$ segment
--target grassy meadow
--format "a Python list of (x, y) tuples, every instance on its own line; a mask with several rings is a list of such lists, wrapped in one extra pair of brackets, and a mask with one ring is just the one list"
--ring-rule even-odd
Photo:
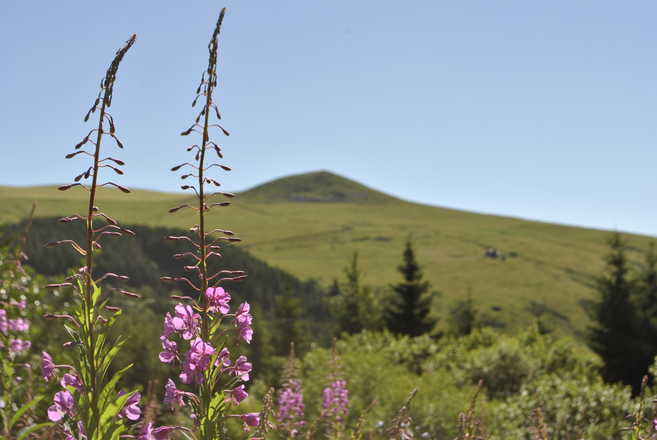
[[(545, 317), (558, 329), (579, 336), (589, 323), (581, 303), (594, 296), (589, 283), (603, 268), (603, 256), (607, 253), (609, 232), (435, 207), (400, 200), (328, 172), (317, 172), (279, 179), (241, 193), (231, 208), (215, 210), (210, 214), (210, 224), (235, 230), (243, 240), (242, 247), (271, 265), (281, 268), (303, 279), (314, 278), (326, 286), (339, 277), (354, 251), (358, 251), (365, 283), (374, 287), (383, 287), (398, 280), (397, 268), (405, 240), (410, 237), (413, 241), (426, 277), (441, 297), (433, 303), (437, 314), (444, 316), (450, 302), (471, 296), (486, 319), (507, 324), (509, 329), (524, 327), (531, 321), (530, 304), (543, 309)], [(126, 224), (142, 224), (152, 226), (185, 227), (194, 223), (191, 211), (167, 214), (168, 208), (192, 199), (183, 194), (136, 190), (127, 195), (114, 190), (103, 190), (100, 197), (102, 208)], [(26, 215), (32, 202), (37, 202), (36, 216), (70, 215), (83, 209), (85, 193), (81, 190), (61, 192), (52, 187), (5, 187), (0, 187), (0, 223), (16, 222)], [(632, 258), (638, 258), (652, 239), (646, 236), (628, 235)], [(496, 248), (506, 258), (485, 258), (486, 248)]]

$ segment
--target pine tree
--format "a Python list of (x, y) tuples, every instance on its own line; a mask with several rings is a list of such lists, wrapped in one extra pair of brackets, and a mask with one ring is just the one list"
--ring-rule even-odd
[(606, 272), (596, 280), (596, 289), (599, 295), (599, 301), (594, 304), (590, 311), (594, 325), (590, 328), (589, 339), (590, 348), (601, 357), (604, 363), (601, 376), (608, 382), (620, 382), (631, 385), (636, 393), (642, 378), (642, 369), (640, 365), (641, 351), (640, 344), (637, 337), (638, 318), (636, 310), (632, 302), (632, 294), (635, 284), (629, 277), (629, 268), (626, 252), (626, 244), (619, 233), (615, 233), (609, 241), (611, 252), (606, 258)]
[(636, 282), (636, 296), (635, 301), (639, 316), (639, 330), (638, 341), (641, 346), (641, 358), (640, 363), (645, 375), (657, 355), (657, 252), (653, 243), (651, 243), (649, 248), (645, 255), (643, 264)]
[(426, 294), (430, 288), (430, 283), (422, 281), (423, 275), (420, 267), (416, 260), (412, 244), (409, 240), (403, 255), (403, 264), (397, 268), (403, 277), (403, 282), (391, 286), (394, 293), (385, 312), (385, 320), (387, 328), (393, 333), (414, 336), (418, 336), (432, 331), (437, 321), (429, 316), (432, 298)]
[(354, 252), (351, 262), (344, 270), (346, 281), (338, 290), (339, 294), (336, 298), (337, 320), (340, 333), (345, 332), (349, 334), (353, 334), (361, 332), (364, 328), (362, 316), (364, 311), (363, 308), (361, 281), (362, 275), (358, 263), (358, 253)]

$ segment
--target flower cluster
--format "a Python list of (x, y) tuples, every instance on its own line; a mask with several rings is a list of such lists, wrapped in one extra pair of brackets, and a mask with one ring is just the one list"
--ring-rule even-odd
[(290, 379), (285, 385), (279, 393), (278, 404), (277, 420), (279, 429), (284, 432), (290, 437), (295, 437), (299, 434), (301, 429), (305, 426), (304, 415), (305, 408), (301, 381), (297, 379)]
[(336, 421), (340, 423), (344, 422), (348, 413), (348, 402), (349, 404), (347, 385), (345, 380), (336, 380), (323, 390), (322, 416)]
[[(210, 287), (205, 292), (204, 303), (206, 307), (204, 311), (202, 306), (196, 303), (189, 305), (178, 303), (174, 308), (174, 312), (165, 314), (160, 342), (163, 348), (158, 357), (162, 363), (177, 364), (181, 370), (177, 377), (183, 385), (194, 385), (209, 384), (211, 389), (223, 389), (224, 401), (237, 407), (248, 395), (244, 383), (249, 381), (252, 365), (245, 356), (241, 355), (232, 361), (230, 349), (227, 345), (231, 342), (237, 343), (241, 340), (250, 344), (253, 334), (252, 323), (253, 319), (249, 304), (245, 302), (239, 305), (234, 313), (230, 313), (230, 294), (221, 287)], [(191, 418), (196, 419), (205, 412), (199, 395), (179, 389), (174, 380), (170, 378), (165, 385), (164, 403), (172, 407), (191, 406)], [(259, 414), (235, 415), (241, 418), (246, 426), (257, 426), (259, 422)], [(203, 319), (206, 319), (207, 330), (204, 338)]]
[[(18, 302), (12, 301), (6, 304), (6, 308), (0, 308), (0, 347), (7, 347), (9, 354), (12, 358), (19, 354), (26, 352), (31, 346), (31, 341), (24, 339), (30, 327), (30, 322), (25, 318), (19, 316), (25, 310), (26, 306), (25, 299)], [(15, 316), (12, 320), (11, 316)]]

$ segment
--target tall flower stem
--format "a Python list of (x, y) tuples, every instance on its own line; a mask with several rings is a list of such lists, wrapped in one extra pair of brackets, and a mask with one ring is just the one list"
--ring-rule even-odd
[[(73, 152), (65, 156), (69, 159), (82, 154), (92, 158), (91, 165), (74, 179), (74, 183), (58, 187), (62, 192), (78, 186), (89, 192), (86, 216), (74, 215), (59, 220), (65, 223), (84, 221), (85, 241), (83, 246), (72, 240), (61, 240), (49, 243), (48, 246), (69, 245), (85, 258), (85, 265), (77, 274), (67, 278), (66, 282), (49, 286), (58, 287), (72, 286), (77, 289), (80, 300), (79, 306), (70, 313), (48, 316), (53, 319), (60, 318), (69, 320), (67, 330), (73, 339), (68, 344), (79, 349), (79, 358), (63, 383), (68, 383), (55, 397), (55, 403), (49, 410), (49, 419), (60, 423), (69, 418), (78, 418), (81, 434), (90, 439), (105, 438), (109, 432), (123, 432), (126, 428), (120, 420), (123, 416), (118, 414), (124, 410), (116, 403), (124, 402), (135, 407), (139, 397), (134, 393), (110, 400), (108, 397), (124, 370), (120, 370), (110, 381), (107, 377), (109, 365), (123, 342), (119, 339), (110, 344), (107, 333), (120, 312), (119, 308), (108, 306), (108, 296), (102, 296), (98, 284), (107, 278), (128, 279), (123, 275), (108, 273), (94, 280), (94, 251), (101, 248), (101, 238), (135, 234), (98, 209), (97, 202), (98, 188), (110, 185), (125, 193), (130, 193), (128, 189), (112, 181), (100, 182), (101, 169), (108, 169), (121, 176), (124, 162), (113, 157), (101, 157), (103, 141), (109, 136), (115, 140), (117, 147), (122, 149), (123, 145), (117, 136), (113, 117), (108, 111), (112, 103), (114, 85), (120, 63), (137, 38), (133, 34), (123, 47), (119, 49), (100, 83), (100, 90), (93, 104), (84, 118), (85, 122), (98, 110), (98, 124), (75, 147)], [(70, 429), (68, 424), (61, 424), (61, 434), (70, 435)], [(80, 391), (76, 410), (72, 391)], [(97, 227), (94, 221), (96, 217), (102, 217), (104, 224)], [(121, 293), (131, 297), (139, 296), (124, 290), (116, 289)], [(108, 311), (115, 314), (109, 319), (102, 314)], [(88, 143), (93, 145), (93, 151), (84, 150)], [(82, 183), (91, 178), (89, 186)]]
[[(221, 257), (219, 242), (240, 242), (232, 231), (209, 228), (206, 216), (212, 208), (229, 206), (229, 202), (211, 202), (209, 197), (220, 196), (232, 198), (235, 194), (224, 192), (208, 192), (205, 185), (221, 186), (220, 182), (211, 177), (209, 171), (213, 166), (228, 172), (232, 168), (218, 163), (208, 163), (210, 150), (214, 150), (219, 158), (223, 158), (220, 146), (212, 140), (210, 131), (215, 127), (228, 137), (229, 132), (217, 123), (211, 122), (211, 112), (220, 120), (221, 116), (214, 100), (214, 90), (217, 85), (217, 60), (219, 37), (225, 13), (222, 8), (208, 46), (208, 64), (202, 75), (192, 106), (200, 100), (204, 103), (192, 126), (180, 134), (186, 137), (194, 132), (200, 135), (200, 143), (188, 147), (187, 152), (194, 151), (194, 161), (183, 163), (172, 168), (174, 172), (186, 166), (193, 171), (179, 176), (184, 180), (193, 176), (195, 184), (183, 184), (180, 189), (195, 191), (196, 203), (182, 205), (169, 209), (170, 214), (185, 209), (197, 210), (198, 223), (190, 229), (192, 235), (172, 236), (167, 238), (193, 246), (193, 250), (176, 254), (175, 259), (194, 259), (182, 268), (191, 275), (160, 277), (164, 281), (178, 281), (194, 291), (192, 295), (174, 297), (188, 303), (175, 305), (175, 314), (167, 313), (161, 340), (163, 349), (159, 357), (163, 363), (182, 363), (182, 370), (178, 377), (183, 384), (196, 387), (194, 392), (179, 391), (171, 378), (166, 387), (166, 402), (178, 406), (189, 406), (197, 427), (197, 438), (201, 440), (224, 438), (226, 419), (239, 417), (248, 426), (257, 426), (258, 414), (239, 415), (226, 413), (232, 405), (237, 406), (247, 395), (243, 382), (248, 381), (251, 365), (243, 355), (231, 360), (231, 351), (243, 340), (250, 344), (253, 332), (249, 304), (245, 302), (239, 305), (234, 313), (230, 313), (231, 294), (222, 287), (227, 282), (240, 281), (247, 276), (242, 270), (220, 270), (211, 274), (209, 259)], [(184, 354), (180, 349), (183, 343), (189, 348)]]

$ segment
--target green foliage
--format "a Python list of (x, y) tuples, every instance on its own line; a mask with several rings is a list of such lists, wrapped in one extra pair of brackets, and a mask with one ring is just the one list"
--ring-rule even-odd
[(91, 282), (91, 295), (87, 295), (83, 282), (79, 281), (77, 287), (79, 298), (74, 307), (73, 315), (76, 321), (66, 327), (70, 337), (76, 348), (77, 355), (69, 354), (70, 360), (85, 386), (84, 390), (78, 391), (71, 387), (68, 388), (76, 397), (76, 409), (79, 419), (84, 423), (89, 440), (115, 440), (129, 428), (117, 416), (127, 400), (136, 390), (132, 390), (120, 396), (118, 394), (118, 383), (133, 364), (113, 372), (111, 367), (126, 340), (124, 335), (112, 336), (112, 329), (121, 313), (117, 312), (108, 318), (100, 319), (109, 299), (102, 295), (101, 289)]
[(492, 438), (501, 440), (512, 438), (534, 440), (530, 414), (537, 408), (542, 408), (550, 438), (569, 439), (611, 440), (624, 438), (619, 430), (628, 424), (624, 419), (632, 410), (631, 392), (628, 388), (615, 385), (606, 385), (600, 380), (590, 382), (579, 379), (561, 377), (555, 374), (548, 374), (523, 385), (518, 393), (508, 398), (496, 408), (492, 428), (496, 435)]
[[(454, 438), (459, 432), (458, 415), (469, 406), (478, 381), (483, 380), (485, 395), (480, 397), (477, 407), (485, 430), (491, 431), (494, 439), (533, 439), (534, 425), (532, 414), (537, 407), (542, 408), (551, 438), (573, 438), (578, 431), (588, 439), (616, 438), (618, 428), (625, 426), (624, 418), (634, 406), (629, 390), (620, 386), (604, 384), (597, 372), (601, 364), (593, 357), (583, 352), (573, 340), (542, 333), (536, 325), (515, 336), (504, 336), (491, 329), (475, 329), (470, 335), (462, 337), (449, 336), (436, 341), (426, 336), (413, 338), (395, 336), (389, 333), (364, 332), (339, 340), (336, 346), (343, 364), (343, 373), (348, 384), (350, 400), (349, 426), (353, 427), (361, 416), (365, 416), (364, 431), (374, 439), (385, 438), (378, 422), (390, 423), (411, 389), (419, 389), (410, 410), (412, 421), (411, 429), (417, 437), (426, 432), (429, 438)], [(302, 365), (308, 421), (318, 418), (322, 389), (326, 383), (326, 369), (331, 357), (328, 349), (313, 349), (304, 357)], [(365, 411), (374, 398), (378, 402), (370, 410)]]
[(429, 316), (431, 309), (431, 297), (426, 295), (430, 287), (429, 283), (422, 280), (423, 274), (416, 260), (412, 244), (408, 240), (403, 256), (403, 264), (398, 267), (398, 271), (402, 274), (404, 281), (392, 286), (394, 293), (385, 311), (385, 321), (387, 327), (392, 333), (413, 336), (418, 336), (432, 331), (437, 321)]
[(461, 336), (469, 335), (475, 328), (477, 324), (477, 319), (478, 311), (471, 297), (466, 298), (468, 299), (458, 301), (451, 305), (449, 309), (448, 322), (448, 328), (451, 333)]
[(477, 350), (471, 353), (468, 362), (463, 365), (463, 374), (466, 381), (473, 384), (483, 381), (484, 386), (491, 398), (500, 399), (517, 393), (524, 382), (528, 380), (532, 372), (531, 362), (518, 344), (505, 342), (494, 346)]
[[(409, 338), (397, 338), (389, 334), (365, 332), (338, 342), (337, 347), (343, 367), (343, 374), (349, 390), (349, 415), (347, 426), (353, 429), (361, 416), (365, 414), (364, 432), (380, 438), (405, 402), (410, 391), (416, 387), (420, 390), (410, 407), (410, 415), (414, 422), (413, 430), (419, 434), (426, 432), (433, 435), (429, 438), (442, 438), (455, 432), (457, 415), (475, 387), (457, 385), (449, 372), (442, 370), (425, 373), (420, 376), (411, 372), (413, 360), (425, 357), (432, 351), (429, 339), (421, 338), (417, 345)], [(331, 353), (326, 349), (316, 349), (309, 352), (303, 360), (305, 398), (308, 420), (315, 420), (320, 413), (321, 392), (326, 384), (326, 366), (330, 363)], [(406, 354), (400, 353), (401, 347), (407, 347)], [(435, 397), (439, 389), (440, 399)], [(373, 401), (377, 402), (367, 411)], [(424, 352), (424, 357), (416, 354)], [(401, 354), (402, 360), (395, 356)]]

